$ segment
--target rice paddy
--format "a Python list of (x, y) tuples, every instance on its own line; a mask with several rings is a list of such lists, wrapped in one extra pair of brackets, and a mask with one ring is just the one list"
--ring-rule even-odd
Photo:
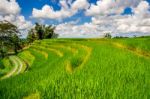
[(9, 56), (4, 59), (0, 59), (0, 99), (149, 99), (150, 97), (150, 38), (127, 38), (125, 39), (53, 39), (49, 40), (35, 41), (30, 47), (25, 49), (16, 56)]

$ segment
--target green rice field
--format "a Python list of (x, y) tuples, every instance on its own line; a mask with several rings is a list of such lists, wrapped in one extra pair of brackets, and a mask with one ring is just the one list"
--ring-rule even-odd
[(56, 39), (36, 41), (28, 47), (23, 50), (16, 55), (9, 56), (3, 59), (0, 59), (0, 99), (150, 99), (150, 37), (143, 38), (135, 38), (101, 39)]

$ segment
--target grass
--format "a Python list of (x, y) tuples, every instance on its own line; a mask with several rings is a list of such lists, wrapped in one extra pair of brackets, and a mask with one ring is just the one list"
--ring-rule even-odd
[[(19, 53), (18, 56), (23, 62), (27, 63), (31, 67), (27, 71), (18, 75), (0, 81), (0, 86), (0, 99), (113, 99), (123, 99), (150, 99), (150, 57), (147, 55), (150, 53), (150, 49), (149, 45), (150, 39), (148, 38), (127, 38), (125, 39), (57, 39), (37, 41), (29, 48)], [(118, 46), (114, 44), (120, 44)], [(142, 53), (138, 51), (142, 51)]]
[(31, 67), (35, 59), (35, 57), (29, 52), (31, 51), (26, 51), (26, 50), (22, 52), (17, 55), (25, 62), (28, 67), (27, 66), (28, 70), (30, 67), (30, 65)]
[(12, 67), (12, 63), (9, 59), (9, 57), (8, 57), (5, 58), (0, 60), (0, 68), (1, 66), (0, 71), (0, 77), (4, 76), (4, 75), (14, 67)]

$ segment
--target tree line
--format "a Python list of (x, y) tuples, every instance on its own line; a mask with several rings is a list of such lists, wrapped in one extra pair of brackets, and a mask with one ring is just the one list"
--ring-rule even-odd
[(10, 54), (17, 54), (19, 50), (23, 49), (26, 46), (28, 46), (28, 44), (32, 43), (36, 40), (49, 39), (53, 38), (57, 38), (58, 36), (59, 35), (54, 32), (55, 28), (54, 26), (50, 25), (45, 25), (37, 23), (35, 23), (35, 26), (28, 31), (28, 36), (24, 39), (21, 38), (21, 34), (18, 28), (13, 24), (7, 21), (0, 21), (0, 57), (3, 58)]

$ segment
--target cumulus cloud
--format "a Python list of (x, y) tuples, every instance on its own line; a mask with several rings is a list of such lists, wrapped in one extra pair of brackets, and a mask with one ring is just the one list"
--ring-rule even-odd
[(74, 11), (78, 10), (87, 9), (89, 6), (89, 4), (87, 0), (77, 0), (71, 5), (71, 9)]
[(140, 2), (144, 0), (115, 0), (118, 7), (136, 7), (139, 3)]
[(85, 14), (88, 15), (92, 16), (95, 15), (105, 15), (111, 13), (113, 10), (114, 5), (115, 7), (115, 1), (111, 0), (100, 0), (102, 1), (97, 1), (96, 6), (95, 4), (91, 4), (90, 8), (87, 10)]
[[(53, 6), (45, 5), (40, 9), (33, 8), (32, 15), (33, 18), (42, 19), (53, 19), (58, 20), (66, 18), (71, 17), (76, 14), (81, 10), (83, 10), (86, 16), (91, 16), (91, 22), (78, 25), (77, 24), (79, 20), (66, 23), (62, 23), (57, 25), (55, 32), (59, 34), (61, 38), (62, 37), (98, 37), (102, 36), (106, 33), (109, 32), (113, 34), (111, 35), (120, 34), (126, 34), (130, 35), (131, 34), (135, 35), (135, 33), (141, 33), (142, 35), (149, 34), (150, 34), (150, 6), (148, 2), (143, 0), (97, 0), (96, 4), (91, 4), (86, 0), (60, 0), (59, 3), (62, 9), (58, 10), (54, 10)], [(11, 0), (9, 1), (5, 0), (1, 0), (0, 7), (0, 20), (7, 20), (17, 25), (20, 30), (26, 30), (26, 29), (31, 27), (32, 25), (31, 21), (26, 21), (24, 16), (20, 15), (20, 9), (21, 9), (16, 1), (17, 0)], [(132, 10), (133, 15), (122, 15), (123, 12), (126, 7), (130, 7)]]
[[(129, 0), (128, 1), (126, 4), (122, 4), (118, 1), (118, 7), (125, 9), (124, 7), (130, 6), (132, 8), (133, 14), (131, 15), (122, 15), (121, 12), (114, 15), (106, 15), (111, 13), (111, 12), (107, 10), (114, 6), (110, 2), (110, 0), (105, 0), (107, 1), (98, 1), (96, 5), (94, 5), (92, 4), (89, 9), (85, 12), (92, 16), (91, 22), (90, 23), (86, 23), (82, 25), (76, 25), (68, 23), (58, 25), (56, 29), (56, 32), (60, 34), (60, 37), (98, 37), (102, 36), (106, 33), (109, 32), (113, 34), (111, 35), (120, 35), (131, 36), (135, 35), (139, 36), (144, 35), (150, 35), (150, 10), (149, 12), (150, 6), (147, 1), (143, 1), (139, 0), (135, 1), (133, 0), (132, 2)], [(103, 16), (99, 13), (103, 13), (104, 14)], [(101, 8), (99, 9), (98, 6), (103, 8)], [(133, 4), (131, 3), (136, 2)], [(108, 5), (105, 7), (103, 6)], [(102, 12), (99, 12), (100, 11)]]
[(24, 16), (20, 15), (20, 11), (21, 9), (19, 5), (16, 1), (17, 0), (9, 0), (11, 1), (5, 0), (1, 0), (0, 7), (0, 21), (2, 21), (6, 20), (13, 23), (14, 24), (18, 27), (18, 29), (22, 31), (27, 29), (31, 27), (32, 25), (33, 24), (29, 21), (26, 21)]
[(73, 16), (74, 15), (80, 10), (87, 9), (89, 5), (88, 1), (86, 0), (77, 0), (73, 2), (72, 0), (62, 0), (60, 1), (61, 9), (59, 11), (55, 11), (52, 6), (46, 5), (44, 5), (42, 9), (38, 10), (40, 9), (33, 8), (32, 15), (33, 18), (46, 19), (62, 19)]
[(16, 17), (16, 21), (14, 22), (18, 27), (19, 30), (23, 30), (28, 29), (32, 27), (32, 23), (30, 21), (26, 21), (24, 16), (21, 15)]
[(123, 17), (119, 20), (117, 20), (117, 25), (118, 25), (117, 29), (120, 31), (131, 32), (145, 32), (150, 33), (150, 12), (148, 11), (150, 8), (150, 7), (148, 3), (149, 2), (143, 1), (141, 1), (137, 7), (135, 7), (133, 11), (134, 11), (134, 15), (130, 16), (132, 15), (128, 16), (124, 17), (125, 16), (120, 16)]
[[(81, 25), (72, 24), (77, 22), (70, 22), (68, 23), (64, 23), (57, 25), (55, 32), (58, 33), (60, 38), (90, 38), (97, 37), (101, 37), (105, 34), (106, 30), (104, 29), (107, 27), (100, 27), (99, 25), (91, 23), (85, 23)], [(108, 30), (107, 32), (109, 32)]]
[[(144, 1), (140, 2), (140, 3), (135, 9), (134, 7), (134, 12), (136, 16), (143, 17), (145, 18), (146, 16), (150, 14), (149, 10), (150, 8), (149, 3), (145, 1)], [(150, 16), (148, 16), (148, 17), (149, 17)]]
[(70, 17), (72, 14), (69, 10), (64, 7), (59, 11), (54, 11), (54, 9), (48, 5), (44, 5), (46, 6), (42, 6), (44, 7), (40, 10), (34, 8), (32, 13), (32, 17), (42, 19), (60, 19), (68, 17)]
[(19, 13), (20, 12), (20, 8), (18, 4), (15, 0), (10, 0), (10, 2), (6, 0), (1, 0), (0, 3), (1, 1), (0, 6), (0, 15), (7, 15), (11, 14), (15, 15)]
[(124, 0), (126, 1), (122, 0), (100, 0), (99, 2), (98, 0), (96, 4), (91, 4), (90, 7), (85, 13), (87, 16), (94, 16), (101, 15), (103, 16), (111, 14), (119, 14), (123, 12), (124, 8), (129, 7), (133, 8), (137, 6), (141, 0)]

